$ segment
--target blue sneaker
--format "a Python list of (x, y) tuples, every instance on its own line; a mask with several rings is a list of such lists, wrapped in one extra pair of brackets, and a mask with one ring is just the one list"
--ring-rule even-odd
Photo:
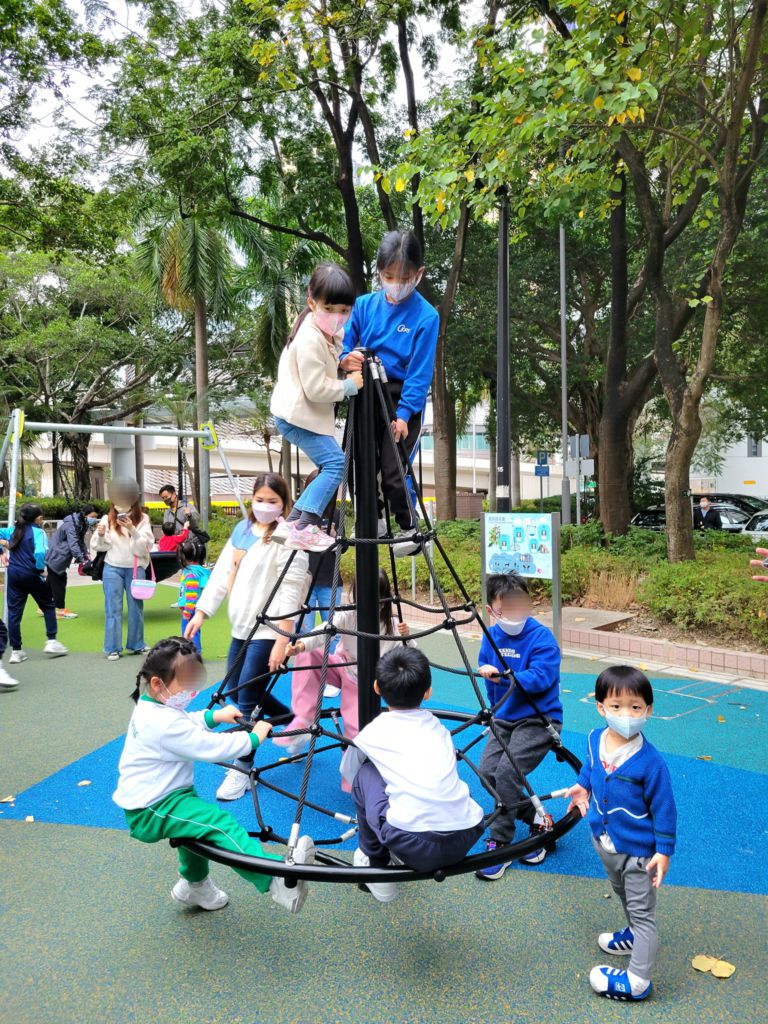
[(617, 955), (627, 955), (632, 952), (634, 944), (634, 936), (630, 927), (626, 927), (623, 931), (619, 931), (612, 933), (601, 933), (598, 937), (598, 945), (605, 952)]
[(593, 968), (589, 977), (590, 984), (595, 992), (608, 998), (619, 1001), (641, 1001), (645, 999), (651, 994), (653, 987), (650, 980), (646, 989), (638, 994), (633, 994), (627, 971), (601, 965)]
[[(502, 877), (506, 870), (511, 865), (511, 861), (507, 861), (478, 869), (475, 873), (477, 878), (484, 880), (496, 880)], [(498, 842), (492, 838), (486, 841), (487, 851), (502, 850), (506, 844)]]
[[(542, 863), (545, 859), (548, 853), (553, 853), (556, 849), (556, 842), (552, 837), (543, 842), (541, 847), (520, 858), (521, 863), (532, 865)], [(532, 837), (548, 834), (549, 830), (540, 824), (533, 824), (529, 826), (529, 835)]]

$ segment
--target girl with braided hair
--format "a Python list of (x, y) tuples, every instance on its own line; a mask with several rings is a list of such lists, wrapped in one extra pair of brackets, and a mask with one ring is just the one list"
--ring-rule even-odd
[[(173, 636), (154, 645), (139, 671), (132, 699), (136, 702), (119, 764), (119, 780), (113, 799), (124, 811), (132, 837), (149, 844), (172, 838), (205, 841), (227, 850), (278, 860), (282, 858), (266, 852), (229, 813), (200, 799), (194, 788), (194, 761), (224, 762), (254, 752), (271, 731), (271, 723), (259, 720), (252, 731), (214, 732), (218, 723), (237, 724), (241, 712), (234, 706), (191, 712), (185, 710), (204, 682), (203, 661), (192, 641)], [(211, 881), (208, 860), (179, 845), (179, 879), (171, 891), (172, 898), (185, 906), (212, 911), (224, 907), (230, 898)], [(301, 881), (289, 889), (283, 879), (237, 868), (236, 872), (291, 913), (298, 913), (306, 900), (307, 882)], [(314, 863), (315, 846), (309, 835), (300, 837), (292, 855), (295, 863)]]

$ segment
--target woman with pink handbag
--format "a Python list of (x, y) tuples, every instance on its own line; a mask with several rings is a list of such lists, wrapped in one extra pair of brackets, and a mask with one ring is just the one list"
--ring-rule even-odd
[(145, 580), (146, 568), (151, 565), (150, 554), (154, 539), (149, 517), (141, 511), (140, 492), (137, 481), (130, 479), (116, 479), (110, 484), (109, 495), (111, 504), (107, 515), (102, 518), (93, 533), (90, 546), (93, 554), (104, 552), (105, 556), (102, 579), (105, 605), (105, 630), (104, 651), (108, 661), (118, 661), (122, 650), (123, 594), (127, 605), (128, 630), (126, 647), (129, 654), (140, 654), (147, 650), (144, 639), (143, 600), (154, 592), (153, 581)]

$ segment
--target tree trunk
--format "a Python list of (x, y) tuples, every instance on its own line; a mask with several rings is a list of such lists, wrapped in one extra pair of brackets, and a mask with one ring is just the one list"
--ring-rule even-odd
[(271, 447), (271, 434), (265, 434), (262, 439), (265, 446), (268, 465), (268, 470), (270, 473), (274, 473), (273, 457)]
[(698, 405), (686, 397), (678, 410), (673, 410), (673, 425), (666, 453), (665, 468), (665, 495), (667, 546), (667, 554), (670, 562), (678, 562), (695, 558), (690, 491), (690, 467), (701, 431), (701, 422), (698, 411)]
[(52, 487), (54, 496), (59, 496), (62, 492), (62, 479), (60, 455), (60, 435), (54, 431), (51, 434), (52, 477)]
[(433, 388), (433, 437), (434, 441), (433, 464), (433, 474), (438, 517), (442, 520), (456, 519), (456, 419), (455, 400), (452, 389), (444, 382), (441, 387), (437, 382), (445, 379), (444, 350), (438, 341), (438, 354), (435, 364), (435, 384)]
[[(194, 323), (195, 327), (195, 371), (197, 427), (209, 420), (209, 398), (208, 394), (209, 382), (207, 308), (205, 297), (198, 288), (195, 297)], [(199, 444), (199, 440), (195, 439), (196, 464), (197, 470), (198, 510), (200, 514), (202, 529), (207, 528), (210, 509), (210, 463), (209, 452)]]
[(368, 291), (365, 270), (364, 251), (358, 204), (354, 183), (354, 170), (351, 139), (347, 142), (345, 136), (345, 143), (341, 148), (337, 147), (340, 169), (338, 184), (342, 197), (347, 233), (348, 269), (358, 295)]
[(632, 430), (627, 415), (603, 415), (599, 425), (598, 492), (600, 496), (600, 519), (606, 533), (623, 534), (627, 532), (631, 515), (629, 488), (633, 460), (632, 443)]
[(280, 468), (280, 474), (287, 483), (289, 495), (291, 495), (291, 499), (294, 500), (295, 492), (292, 482), (291, 453), (291, 445), (287, 440), (283, 439), (281, 441)]
[(71, 454), (73, 465), (73, 495), (76, 501), (88, 501), (91, 497), (91, 489), (90, 466), (88, 451), (91, 435), (78, 433), (72, 434), (63, 433), (61, 437), (63, 442)]
[(521, 487), (520, 451), (513, 448), (511, 454), (511, 474), (510, 478), (511, 502), (511, 507), (516, 508), (520, 506), (522, 498)]

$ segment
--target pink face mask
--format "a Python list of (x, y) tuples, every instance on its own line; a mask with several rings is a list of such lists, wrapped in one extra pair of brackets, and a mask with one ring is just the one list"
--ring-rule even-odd
[(252, 511), (257, 522), (267, 524), (276, 521), (282, 515), (282, 506), (264, 502), (252, 501)]
[(324, 333), (331, 336), (336, 335), (343, 328), (350, 318), (350, 313), (340, 314), (333, 313), (316, 308), (313, 312), (314, 321), (317, 327)]

